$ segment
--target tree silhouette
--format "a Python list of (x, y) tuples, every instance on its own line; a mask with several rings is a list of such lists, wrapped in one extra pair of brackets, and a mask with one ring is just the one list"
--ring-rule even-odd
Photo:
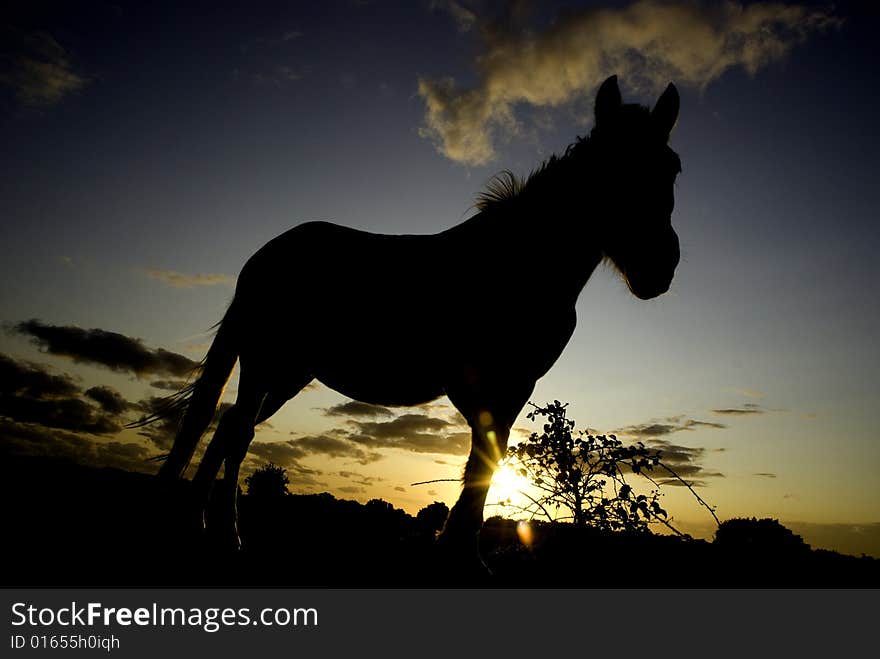
[(418, 511), (416, 518), (417, 523), (425, 529), (433, 533), (439, 532), (443, 527), (449, 514), (449, 508), (445, 503), (435, 501)]
[[(532, 420), (541, 417), (546, 419), (542, 432), (531, 434), (528, 440), (508, 449), (506, 463), (531, 482), (536, 492), (535, 496), (521, 492), (528, 502), (519, 509), (534, 516), (543, 515), (552, 521), (567, 520), (578, 526), (588, 526), (604, 530), (646, 532), (652, 523), (660, 523), (682, 536), (671, 524), (666, 511), (660, 505), (660, 486), (649, 474), (657, 467), (663, 468), (688, 487), (702, 504), (714, 513), (687, 483), (661, 462), (661, 451), (648, 449), (642, 442), (627, 446), (614, 435), (593, 435), (575, 430), (575, 422), (567, 417), (567, 405), (554, 400), (543, 408), (535, 405), (527, 417)], [(647, 493), (637, 493), (625, 478), (627, 474), (643, 475), (652, 487)]]
[(721, 523), (715, 533), (714, 544), (724, 548), (741, 552), (760, 552), (765, 554), (794, 553), (808, 551), (810, 548), (803, 538), (781, 524), (778, 520), (769, 518), (758, 519), (753, 518), (732, 518)]
[(290, 494), (288, 489), (289, 481), (286, 469), (269, 462), (258, 469), (245, 479), (248, 496), (258, 499), (265, 500), (278, 499)]

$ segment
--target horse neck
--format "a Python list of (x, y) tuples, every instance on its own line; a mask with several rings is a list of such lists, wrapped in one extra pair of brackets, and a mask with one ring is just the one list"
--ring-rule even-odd
[(583, 149), (578, 153), (571, 153), (551, 162), (531, 176), (517, 199), (512, 201), (510, 216), (497, 218), (499, 223), (510, 223), (529, 261), (526, 268), (531, 274), (530, 288), (536, 289), (543, 298), (554, 294), (562, 302), (573, 304), (603, 256), (601, 245), (601, 222), (605, 220), (606, 213), (603, 205), (594, 203), (602, 194), (590, 184), (595, 178), (588, 144), (581, 144), (575, 149)]

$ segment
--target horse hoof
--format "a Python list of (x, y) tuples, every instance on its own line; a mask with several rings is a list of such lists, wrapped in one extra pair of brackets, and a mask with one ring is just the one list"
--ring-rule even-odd
[(492, 577), (492, 573), (480, 555), (478, 545), (475, 539), (451, 537), (447, 535), (441, 535), (436, 542), (436, 549), (437, 563), (441, 577), (446, 581), (456, 581), (469, 584), (477, 583), (485, 581)]

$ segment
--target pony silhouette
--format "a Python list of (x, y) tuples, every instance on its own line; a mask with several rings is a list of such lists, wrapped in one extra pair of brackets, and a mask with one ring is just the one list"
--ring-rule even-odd
[[(588, 137), (578, 139), (560, 156), (553, 156), (523, 182), (507, 172), (495, 178), (476, 203), (477, 212), (463, 223), (435, 235), (378, 235), (323, 222), (304, 223), (269, 241), (246, 262), (239, 276), (235, 293), (194, 383), (176, 395), (170, 405), (186, 409), (176, 439), (158, 474), (162, 479), (181, 479), (215, 410), (237, 360), (240, 364), (240, 382), (235, 404), (224, 413), (192, 480), (201, 516), (221, 466), (226, 465), (220, 503), (226, 513), (223, 532), (237, 547), (236, 504), (238, 473), (258, 425), (315, 379), (354, 400), (385, 406), (412, 406), (446, 395), (473, 430), (462, 490), (438, 539), (441, 545), (476, 557), (484, 504), (494, 469), (505, 452), (511, 427), (539, 380), (560, 356), (576, 326), (575, 304), (580, 292), (603, 257), (613, 263), (634, 295), (647, 300), (668, 291), (679, 259), (679, 241), (671, 223), (676, 175), (681, 171), (680, 159), (667, 143), (679, 110), (678, 90), (670, 83), (652, 110), (636, 104), (623, 104), (615, 75), (600, 85), (595, 102), (595, 125)], [(532, 317), (510, 314), (525, 300), (540, 300), (541, 311)]]

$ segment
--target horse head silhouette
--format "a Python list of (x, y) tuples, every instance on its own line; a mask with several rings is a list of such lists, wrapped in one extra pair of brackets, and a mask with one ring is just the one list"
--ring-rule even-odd
[[(242, 373), (235, 404), (224, 414), (192, 480), (200, 517), (221, 466), (226, 465), (221, 497), (228, 517), (222, 522), (231, 543), (238, 547), (235, 507), (240, 466), (258, 425), (314, 379), (355, 400), (390, 406), (417, 405), (446, 394), (473, 430), (462, 491), (439, 538), (440, 545), (475, 559), (485, 499), (496, 464), (505, 452), (511, 427), (539, 380), (559, 357), (574, 331), (576, 298), (600, 261), (610, 259), (637, 298), (650, 299), (668, 290), (679, 258), (678, 238), (671, 224), (675, 178), (681, 170), (679, 158), (667, 143), (680, 107), (678, 93), (671, 83), (652, 109), (622, 103), (615, 75), (600, 85), (595, 102), (595, 128), (559, 156), (553, 156), (523, 182), (508, 172), (494, 179), (476, 203), (477, 213), (462, 223), (435, 235), (377, 235), (322, 222), (304, 222), (267, 243), (248, 260), (238, 278), (235, 294), (195, 382), (171, 398), (163, 413), (186, 409), (176, 439), (158, 474), (165, 480), (181, 478), (216, 410), (225, 385), (238, 359)], [(541, 312), (530, 318), (510, 312), (527, 300), (540, 301)], [(154, 421), (160, 414), (140, 420), (140, 425)]]
[(680, 159), (667, 143), (679, 111), (679, 96), (671, 83), (660, 97), (652, 112), (639, 105), (623, 105), (615, 78), (609, 78), (599, 89), (596, 102), (596, 123), (590, 139), (595, 144), (597, 161), (603, 163), (598, 179), (598, 186), (617, 201), (616, 218), (608, 218), (601, 240), (602, 249), (620, 271), (631, 292), (641, 299), (650, 299), (668, 291), (679, 259), (679, 242), (671, 223), (674, 204), (674, 179), (681, 170)]

